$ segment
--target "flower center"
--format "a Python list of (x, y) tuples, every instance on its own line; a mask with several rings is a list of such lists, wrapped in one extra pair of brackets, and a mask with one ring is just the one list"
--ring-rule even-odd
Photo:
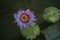
[(29, 16), (27, 14), (23, 13), (20, 17), (20, 20), (25, 23), (29, 21)]

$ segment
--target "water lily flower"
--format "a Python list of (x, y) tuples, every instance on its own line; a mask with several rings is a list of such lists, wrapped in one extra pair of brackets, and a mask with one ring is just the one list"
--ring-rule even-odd
[(24, 10), (20, 10), (16, 13), (14, 14), (15, 22), (18, 24), (16, 25), (20, 27), (20, 29), (24, 28), (29, 27), (32, 23), (33, 22), (36, 20), (34, 14), (34, 12), (28, 9)]

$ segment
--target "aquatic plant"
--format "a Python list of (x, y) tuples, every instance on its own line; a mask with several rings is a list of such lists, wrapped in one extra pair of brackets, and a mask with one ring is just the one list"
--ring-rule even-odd
[(60, 21), (60, 10), (55, 7), (49, 7), (45, 9), (44, 12), (43, 17), (46, 21), (54, 23), (58, 21), (59, 19)]
[(36, 38), (36, 36), (40, 34), (40, 30), (38, 26), (38, 24), (36, 24), (36, 19), (34, 15), (34, 11), (33, 13), (32, 11), (28, 9), (26, 10), (20, 10), (16, 13), (14, 14), (15, 22), (18, 24), (16, 25), (20, 27), (20, 30), (23, 36), (27, 39), (31, 39), (31, 40), (35, 38)]
[(34, 22), (35, 23), (31, 23), (33, 24), (29, 27), (31, 28), (22, 29), (21, 32), (26, 39), (31, 39), (31, 40), (35, 38), (36, 38), (37, 35), (40, 35), (40, 30), (38, 25)]

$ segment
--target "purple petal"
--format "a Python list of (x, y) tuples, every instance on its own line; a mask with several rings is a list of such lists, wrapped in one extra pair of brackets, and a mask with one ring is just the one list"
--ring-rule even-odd
[(25, 12), (25, 13), (29, 14), (31, 12), (28, 8)]

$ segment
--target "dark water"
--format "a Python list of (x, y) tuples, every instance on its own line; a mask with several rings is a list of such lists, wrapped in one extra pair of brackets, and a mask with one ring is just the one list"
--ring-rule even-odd
[[(19, 29), (15, 23), (13, 23), (14, 21), (13, 14), (19, 10), (20, 8), (24, 9), (28, 8), (34, 11), (37, 19), (38, 19), (37, 23), (40, 25), (41, 31), (47, 28), (48, 28), (48, 26), (52, 24), (53, 23), (51, 23), (44, 21), (44, 19), (42, 17), (43, 12), (45, 8), (50, 6), (57, 7), (59, 10), (60, 8), (60, 0), (0, 0), (0, 40), (28, 40), (24, 38), (20, 32)], [(34, 39), (37, 40), (45, 40), (46, 39), (44, 35), (45, 34), (40, 33), (42, 34), (38, 36)], [(43, 27), (43, 25), (44, 25), (44, 26)]]

